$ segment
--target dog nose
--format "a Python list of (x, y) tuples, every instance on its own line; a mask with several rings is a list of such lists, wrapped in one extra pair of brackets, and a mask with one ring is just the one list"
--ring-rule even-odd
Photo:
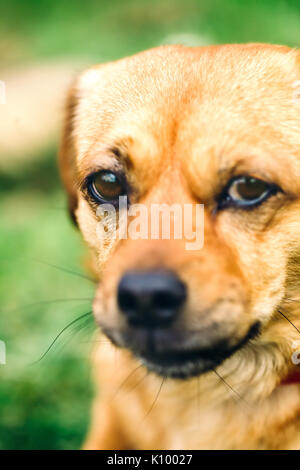
[(128, 321), (131, 326), (152, 328), (157, 327), (168, 327), (176, 317), (179, 311), (186, 299), (186, 286), (175, 274), (169, 271), (155, 270), (149, 271), (128, 271), (121, 279), (118, 288), (117, 299), (119, 307), (122, 312), (126, 316)]

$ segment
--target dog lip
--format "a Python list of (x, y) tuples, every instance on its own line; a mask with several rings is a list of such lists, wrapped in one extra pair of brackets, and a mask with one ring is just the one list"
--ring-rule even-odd
[(204, 348), (200, 349), (194, 348), (189, 349), (165, 350), (162, 352), (157, 352), (153, 346), (153, 341), (149, 341), (148, 349), (142, 351), (132, 347), (128, 344), (121, 345), (115, 338), (111, 331), (105, 332), (110, 339), (116, 346), (120, 346), (130, 350), (150, 370), (161, 376), (181, 379), (185, 379), (193, 376), (197, 376), (207, 371), (212, 370), (251, 340), (255, 338), (260, 333), (260, 322), (255, 322), (249, 329), (246, 335), (235, 345), (229, 348), (228, 342), (224, 340), (209, 348)]
[(156, 354), (136, 354), (148, 369), (162, 376), (182, 379), (199, 375), (207, 371), (212, 369), (220, 364), (236, 350), (235, 348), (226, 348), (224, 344), (224, 348), (219, 347), (216, 349), (197, 350), (197, 349), (179, 352), (180, 351), (172, 352), (172, 351)]
[(217, 359), (204, 359), (194, 351), (176, 361), (169, 361), (166, 357), (162, 358), (162, 356), (156, 358), (143, 356), (140, 357), (141, 362), (145, 365), (148, 370), (157, 374), (163, 377), (167, 377), (175, 379), (186, 379), (192, 377), (198, 376), (212, 369), (221, 363), (225, 358), (225, 357)]
[(160, 375), (175, 377), (179, 378), (193, 375), (197, 375), (217, 365), (223, 361), (225, 357), (222, 353), (218, 355), (211, 351), (211, 355), (207, 354), (200, 350), (190, 350), (192, 351), (187, 351), (172, 353), (172, 352), (161, 354), (157, 354), (149, 355), (145, 354), (140, 356), (141, 361), (151, 370), (158, 373)]
[(157, 353), (138, 355), (148, 369), (162, 376), (180, 379), (185, 379), (190, 377), (197, 376), (215, 368), (250, 341), (258, 335), (260, 330), (260, 322), (255, 322), (249, 329), (247, 333), (241, 341), (233, 347), (229, 348), (224, 341), (216, 347), (201, 349), (195, 349), (178, 352), (174, 352), (170, 351), (158, 354)]
[(190, 362), (202, 360), (215, 362), (219, 359), (220, 360), (223, 358), (225, 349), (211, 350), (195, 350), (197, 349), (188, 351), (190, 350), (180, 352), (176, 351), (176, 352), (169, 351), (165, 353), (144, 354), (142, 355), (147, 361), (160, 364), (162, 366), (170, 366), (184, 364)]

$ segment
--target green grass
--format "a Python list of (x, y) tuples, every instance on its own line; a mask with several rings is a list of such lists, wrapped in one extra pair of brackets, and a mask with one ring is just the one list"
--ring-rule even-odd
[[(54, 268), (43, 263), (52, 263), (80, 272), (80, 261), (85, 255), (79, 235), (69, 221), (62, 192), (58, 187), (43, 190), (36, 185), (35, 190), (30, 189), (30, 184), (17, 186), (17, 177), (12, 192), (0, 191), (1, 232), (0, 243), (0, 295), (1, 303), (0, 326), (0, 339), (5, 341), (7, 349), (7, 365), (0, 365), (0, 415), (0, 449), (34, 449), (79, 448), (87, 426), (91, 393), (89, 362), (92, 334), (94, 329), (92, 316), (86, 325), (84, 320), (67, 330), (44, 358), (38, 361), (58, 333), (70, 322), (91, 309), (89, 300), (61, 302), (60, 299), (80, 298), (89, 299), (93, 297), (93, 284), (87, 280)], [(52, 168), (56, 164), (53, 157)], [(78, 331), (80, 326), (86, 327)]]
[[(0, 173), (0, 338), (7, 343), (7, 364), (0, 367), (0, 449), (66, 449), (79, 448), (87, 428), (92, 391), (89, 363), (92, 326), (79, 331), (73, 325), (44, 358), (36, 363), (58, 333), (70, 322), (90, 309), (90, 302), (84, 301), (40, 303), (48, 300), (93, 297), (93, 285), (87, 281), (39, 262), (43, 261), (80, 271), (85, 252), (79, 235), (68, 219), (63, 193), (58, 182), (54, 153), (51, 149), (47, 155), (41, 155), (38, 164), (19, 167), (9, 174)], [(261, 41), (300, 46), (300, 4), (298, 0), (248, 0), (87, 0), (83, 2), (79, 0), (12, 0), (0, 4), (0, 53), (2, 66), (32, 61), (74, 57), (91, 61), (111, 60), (165, 42), (170, 35), (188, 33), (196, 35), (195, 41), (206, 43)]]
[(85, 0), (74, 0), (71, 5), (69, 0), (28, 0), (24, 1), (13, 0), (9, 2), (2, 2), (0, 9), (0, 28), (2, 39), (0, 46), (2, 61), (10, 62), (62, 56), (80, 56), (91, 60), (106, 61), (130, 54), (160, 44), (168, 35), (182, 33), (193, 33), (208, 38), (215, 43), (259, 41), (283, 43), (293, 46), (299, 46), (300, 14), (300, 6), (298, 0), (209, 0)]

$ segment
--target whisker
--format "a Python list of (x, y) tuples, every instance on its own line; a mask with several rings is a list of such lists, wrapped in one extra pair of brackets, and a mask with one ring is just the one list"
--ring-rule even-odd
[(122, 388), (126, 383), (135, 373), (138, 370), (144, 366), (141, 364), (140, 364), (132, 370), (121, 383), (115, 392), (112, 397), (112, 400), (116, 397), (121, 390)]
[(40, 362), (46, 355), (51, 349), (64, 332), (73, 325), (77, 322), (86, 317), (92, 314), (92, 311), (90, 311), (78, 317), (71, 322), (62, 329), (59, 333), (54, 339), (51, 343), (49, 347), (47, 349), (38, 360), (33, 362), (31, 365), (33, 365)]
[(154, 407), (157, 401), (161, 391), (166, 378), (167, 377), (163, 377), (158, 391), (152, 404), (146, 415), (144, 417), (142, 422), (146, 420), (146, 419), (150, 414)]
[(19, 312), (34, 307), (41, 305), (48, 305), (58, 303), (83, 301), (81, 302), (92, 302), (93, 298), (92, 297), (88, 297), (88, 298), (83, 297), (81, 298), (67, 298), (63, 299), (63, 298), (58, 299), (44, 300), (39, 301), (23, 305), (22, 304), (22, 308), (19, 308), (11, 310), (10, 309), (8, 313), (12, 313)]
[[(76, 335), (80, 333), (85, 335), (85, 336), (90, 334), (93, 332), (89, 331), (89, 328), (92, 327), (96, 326), (90, 322), (92, 317), (90, 317), (81, 324), (77, 325), (76, 323), (75, 326), (71, 331), (70, 329), (70, 333), (66, 339), (61, 345), (62, 346), (58, 349), (59, 353), (67, 347), (67, 345), (73, 341)], [(82, 340), (80, 342), (76, 344), (83, 344)], [(89, 344), (89, 341), (86, 341), (87, 344)]]
[(282, 311), (278, 309), (277, 311), (296, 329), (296, 330), (300, 335), (300, 331), (292, 322)]
[(51, 357), (54, 358), (58, 356), (60, 357), (68, 346), (74, 339), (78, 333), (84, 330), (85, 324), (84, 322), (80, 327), (81, 328), (70, 328), (64, 335), (56, 344), (56, 345), (52, 347), (51, 351), (52, 355)]
[(43, 300), (28, 304), (23, 305), (24, 308), (28, 308), (36, 305), (43, 304), (61, 303), (65, 302), (82, 301), (92, 301), (93, 299), (93, 297), (83, 297), (79, 298), (61, 298), (57, 299)]
[(46, 265), (46, 266), (54, 268), (66, 273), (71, 274), (78, 277), (85, 279), (93, 283), (97, 283), (97, 280), (89, 276), (82, 273), (80, 273), (76, 271), (72, 271), (71, 269), (62, 267), (54, 264), (39, 260), (35, 259), (32, 260), (35, 261), (35, 262)]
[(235, 396), (247, 405), (249, 405), (243, 397), (227, 382), (215, 369), (212, 369), (214, 372), (218, 377), (226, 386), (228, 388), (232, 391)]
[(145, 379), (146, 378), (149, 376), (149, 371), (146, 371), (146, 372), (137, 382), (130, 390), (130, 393), (134, 391)]

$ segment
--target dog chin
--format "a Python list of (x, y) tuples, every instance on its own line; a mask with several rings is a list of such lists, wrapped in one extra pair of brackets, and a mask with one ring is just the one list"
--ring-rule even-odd
[(139, 357), (142, 364), (151, 372), (153, 372), (161, 377), (177, 379), (183, 380), (198, 376), (213, 369), (219, 365), (222, 361), (215, 361), (207, 360), (203, 361), (202, 359), (186, 360), (185, 362), (179, 363), (162, 364), (158, 362), (154, 362), (153, 360), (144, 358), (145, 357)]

